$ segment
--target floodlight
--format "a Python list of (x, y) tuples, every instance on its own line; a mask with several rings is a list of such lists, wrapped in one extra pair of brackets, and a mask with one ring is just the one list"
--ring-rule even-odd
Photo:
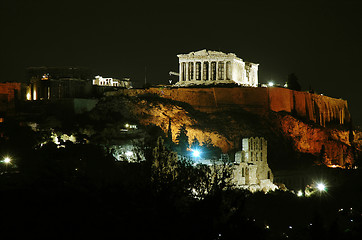
[(323, 190), (324, 192), (326, 188), (324, 184), (322, 183), (318, 183), (317, 185), (317, 189), (322, 192)]
[(3, 162), (7, 164), (11, 162), (11, 158), (9, 157), (5, 157), (3, 161), (5, 161)]
[(200, 151), (196, 150), (192, 150), (193, 152), (192, 153), (193, 157), (200, 157)]

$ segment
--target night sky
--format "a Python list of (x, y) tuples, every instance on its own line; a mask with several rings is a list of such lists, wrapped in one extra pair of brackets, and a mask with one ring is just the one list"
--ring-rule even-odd
[(264, 83), (271, 81), (282, 84), (286, 81), (288, 74), (295, 73), (304, 90), (308, 90), (310, 85), (316, 92), (333, 97), (347, 99), (355, 125), (362, 126), (362, 112), (360, 111), (362, 82), (360, 76), (362, 49), (362, 6), (359, 0), (321, 1), (266, 0), (234, 1), (230, 0), (216, 1), (92, 1), (64, 0), (60, 1), (38, 0), (0, 0), (1, 60), (1, 81), (24, 81), (26, 75), (25, 68), (32, 66), (72, 66), (89, 67), (95, 75), (118, 78), (130, 77), (136, 87), (143, 86), (146, 68), (147, 82), (154, 84), (166, 84), (170, 78), (169, 71), (178, 71), (178, 61), (177, 54), (206, 49), (234, 53), (245, 61), (259, 63), (259, 82)]

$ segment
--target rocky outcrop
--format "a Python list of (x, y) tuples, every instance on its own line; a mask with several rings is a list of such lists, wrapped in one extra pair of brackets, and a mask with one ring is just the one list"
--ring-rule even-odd
[(347, 104), (347, 101), (312, 93), (295, 91), (283, 88), (278, 88), (274, 87), (270, 88), (240, 87), (215, 87), (193, 88), (171, 88), (159, 87), (161, 88), (139, 89), (123, 89), (118, 92), (108, 93), (110, 95), (116, 95), (123, 94), (131, 96), (137, 96), (147, 94), (154, 94), (164, 98), (170, 99), (187, 103), (194, 107), (194, 108), (203, 112), (218, 112), (233, 109), (241, 108), (246, 111), (261, 115), (267, 114), (270, 112), (287, 112), (305, 120), (314, 122), (322, 126), (333, 124), (345, 125), (350, 123), (351, 119)]
[(322, 162), (328, 166), (334, 167), (352, 165), (354, 162), (354, 154), (353, 149), (349, 140), (349, 131), (345, 129), (325, 128), (315, 125), (308, 124), (297, 119), (289, 115), (279, 115), (278, 118), (279, 122), (278, 125), (284, 136), (290, 139), (294, 147), (295, 151), (303, 153), (308, 153), (319, 157)]
[[(159, 126), (166, 132), (170, 118), (174, 141), (179, 128), (182, 124), (186, 125), (190, 141), (196, 137), (201, 143), (209, 139), (225, 152), (239, 148), (240, 137), (262, 136), (267, 137), (272, 156), (275, 149), (274, 156), (276, 162), (278, 158), (293, 158), (292, 154), (278, 154), (287, 148), (291, 148), (297, 153), (313, 155), (329, 166), (342, 166), (354, 164), (355, 156), (355, 145), (350, 133), (351, 118), (348, 110), (347, 101), (312, 93), (295, 91), (283, 88), (245, 87), (224, 86), (224, 87), (176, 88), (125, 89), (108, 94), (115, 96), (121, 95), (138, 98), (143, 96), (143, 100), (130, 110), (136, 115), (140, 116), (139, 121), (143, 124), (155, 124)], [(159, 99), (155, 102), (149, 102), (146, 96), (152, 96)], [(184, 109), (185, 103), (188, 107)], [(283, 147), (278, 143), (283, 143)]]

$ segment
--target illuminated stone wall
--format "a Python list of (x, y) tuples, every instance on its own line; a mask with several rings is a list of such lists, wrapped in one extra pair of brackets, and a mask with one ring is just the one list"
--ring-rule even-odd
[(321, 95), (295, 91), (283, 88), (278, 88), (274, 87), (270, 88), (239, 87), (229, 88), (223, 88), (212, 87), (208, 88), (159, 88), (141, 89), (121, 90), (117, 93), (109, 93), (109, 95), (119, 94), (123, 94), (135, 96), (149, 93), (156, 94), (162, 97), (187, 103), (193, 106), (195, 109), (206, 112), (212, 112), (239, 107), (247, 111), (262, 115), (270, 111), (279, 112), (285, 112), (292, 113), (299, 117), (315, 122), (322, 126), (329, 122), (334, 122), (338, 124), (348, 124), (351, 118), (346, 100), (337, 99)]
[(12, 83), (7, 82), (9, 83), (0, 83), (0, 95), (2, 95), (1, 99), (7, 99), (7, 102), (11, 102), (14, 101), (15, 97), (16, 90), (18, 93), (18, 95), (21, 91), (21, 83), (16, 83), (10, 82)]
[(23, 95), (25, 92), (23, 88), (25, 87), (20, 83), (16, 83), (10, 82), (12, 83), (0, 83), (0, 112), (9, 113), (9, 111), (11, 111), (15, 109), (15, 99), (19, 100), (23, 99)]

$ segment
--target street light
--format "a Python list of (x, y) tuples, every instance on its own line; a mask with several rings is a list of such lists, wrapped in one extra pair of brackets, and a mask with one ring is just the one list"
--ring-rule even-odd
[(317, 189), (321, 192), (326, 190), (326, 188), (325, 184), (321, 183), (318, 183), (317, 185)]
[(200, 157), (200, 151), (196, 150), (192, 150), (193, 152), (192, 153), (193, 157), (197, 158)]
[(11, 162), (11, 158), (9, 157), (5, 157), (3, 160), (3, 161), (5, 164), (9, 164)]
[(5, 164), (5, 173), (7, 173), (7, 170), (8, 166), (11, 162), (11, 158), (7, 156), (5, 157), (4, 157), (3, 161)]
[(273, 87), (274, 86), (274, 82), (270, 81), (268, 84), (269, 87)]

